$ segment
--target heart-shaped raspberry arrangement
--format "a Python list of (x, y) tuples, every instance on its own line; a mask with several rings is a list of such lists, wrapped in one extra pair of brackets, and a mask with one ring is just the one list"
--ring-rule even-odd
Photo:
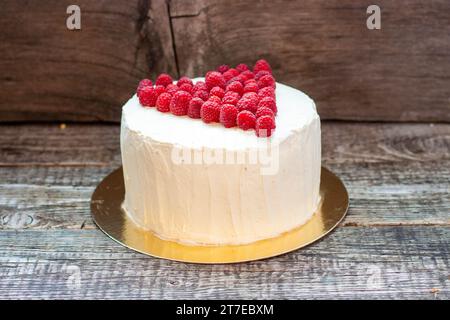
[(229, 128), (237, 126), (244, 130), (255, 130), (257, 137), (267, 137), (271, 136), (276, 126), (275, 119), (277, 112), (275, 93), (275, 82), (270, 65), (266, 60), (261, 59), (256, 62), (252, 70), (245, 64), (239, 64), (234, 69), (226, 65), (221, 65), (214, 71), (208, 71), (205, 76), (205, 80), (194, 83), (189, 77), (182, 77), (174, 84), (170, 74), (160, 74), (157, 78), (154, 86), (152, 81), (148, 79), (141, 80), (137, 89), (137, 93), (140, 103), (143, 107), (154, 107), (161, 112), (170, 112), (177, 116), (188, 116), (194, 119), (200, 119), (206, 123), (221, 123), (224, 127)]

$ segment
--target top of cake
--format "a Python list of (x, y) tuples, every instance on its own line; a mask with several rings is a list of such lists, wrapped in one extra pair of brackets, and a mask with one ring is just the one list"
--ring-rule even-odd
[[(130, 130), (161, 143), (176, 144), (183, 147), (196, 148), (206, 147), (211, 148), (223, 148), (228, 150), (258, 147), (260, 139), (256, 137), (254, 130), (243, 130), (238, 127), (227, 128), (221, 123), (206, 123), (200, 119), (193, 119), (187, 115), (177, 116), (169, 112), (165, 113), (159, 111), (154, 107), (144, 108), (135, 94), (123, 107), (122, 121)], [(314, 101), (301, 91), (276, 82), (276, 103), (277, 107), (276, 120), (276, 127), (269, 139), (280, 143), (318, 117)], [(193, 83), (205, 80), (203, 78), (194, 78)]]

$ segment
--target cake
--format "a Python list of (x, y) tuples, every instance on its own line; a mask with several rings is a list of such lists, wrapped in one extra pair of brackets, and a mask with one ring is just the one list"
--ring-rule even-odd
[[(255, 124), (241, 119), (246, 103), (235, 102), (240, 108), (225, 107), (231, 104), (221, 104), (221, 115), (210, 121), (209, 106), (224, 100), (224, 93), (230, 91), (230, 80), (219, 90), (216, 85), (205, 90), (210, 94), (203, 98), (207, 101), (193, 99), (199, 96), (192, 88), (202, 86), (212, 81), (200, 78), (180, 80), (175, 84), (160, 77), (155, 87), (151, 81), (138, 87), (138, 92), (123, 106), (121, 125), (121, 149), (125, 188), (124, 211), (136, 224), (163, 239), (194, 245), (239, 245), (277, 236), (300, 226), (310, 219), (319, 205), (319, 193), (321, 162), (320, 120), (313, 100), (299, 90), (280, 83), (270, 83), (268, 87), (274, 88), (276, 106), (272, 106), (273, 113), (262, 108), (259, 103), (253, 113), (259, 116)], [(152, 95), (158, 86), (165, 87), (149, 103), (140, 91), (144, 86), (153, 87)], [(174, 100), (176, 88), (184, 86), (190, 98), (183, 102), (185, 93), (178, 94), (179, 103)], [(254, 84), (266, 85), (257, 81), (250, 83), (249, 91)], [(263, 135), (258, 130), (258, 126), (267, 130)], [(242, 89), (236, 84), (237, 91)]]

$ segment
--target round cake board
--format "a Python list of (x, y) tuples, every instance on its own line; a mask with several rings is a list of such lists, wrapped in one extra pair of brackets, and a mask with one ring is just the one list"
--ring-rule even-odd
[(318, 240), (326, 235), (338, 225), (346, 215), (349, 204), (349, 200), (347, 190), (339, 178), (326, 168), (322, 167), (320, 190), (321, 200), (318, 209), (307, 223), (297, 228), (282, 234), (277, 237), (242, 245), (209, 246), (205, 245), (187, 245), (171, 241), (164, 240), (158, 237), (151, 232), (143, 229), (136, 225), (121, 208), (125, 193), (122, 168), (118, 168), (103, 179), (94, 192), (91, 199), (91, 210), (94, 221), (101, 230), (108, 236), (124, 246), (149, 256), (182, 262), (210, 264), (231, 263), (243, 262), (269, 258), (296, 250), (306, 246)]

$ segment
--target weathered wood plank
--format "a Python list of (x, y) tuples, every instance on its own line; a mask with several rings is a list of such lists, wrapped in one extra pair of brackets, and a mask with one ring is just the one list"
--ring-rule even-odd
[(75, 3), (81, 7), (81, 30), (71, 31), (66, 28), (66, 8), (74, 2), (66, 0), (36, 1), (24, 1), (7, 0), (2, 2), (0, 13), (0, 89), (0, 121), (45, 120), (88, 121), (120, 121), (121, 106), (131, 95), (140, 79), (164, 71), (176, 75), (176, 68), (166, 1), (162, 0), (103, 1), (81, 0)]
[(198, 265), (179, 263), (146, 257), (118, 245), (96, 230), (74, 231), (0, 231), (0, 242), (4, 249), (0, 251), (0, 298), (51, 298), (74, 299), (107, 298), (196, 299), (202, 298), (293, 299), (346, 299), (350, 298), (363, 299), (448, 299), (450, 295), (448, 272), (450, 266), (448, 240), (450, 236), (450, 229), (441, 227), (378, 227), (367, 228), (338, 228), (332, 235), (313, 245), (298, 251), (275, 258), (243, 264), (225, 265)]
[[(327, 165), (345, 163), (379, 163), (450, 160), (450, 126), (446, 124), (395, 124), (331, 122), (323, 121), (322, 126), (323, 162)], [(44, 165), (48, 166), (63, 165), (68, 166), (82, 165), (107, 166), (120, 164), (119, 127), (114, 125), (98, 125), (68, 124), (64, 130), (60, 129), (58, 125), (25, 125), (0, 125), (0, 166), (35, 165)]]
[(277, 79), (305, 91), (314, 98), (323, 119), (414, 121), (450, 121), (450, 40), (450, 2), (443, 0), (424, 2), (419, 0), (397, 1), (380, 0), (376, 4), (381, 7), (381, 30), (368, 30), (366, 26), (366, 9), (372, 3), (361, 0), (328, 0), (324, 1), (308, 0), (294, 1), (282, 0), (253, 2), (240, 0), (227, 1), (211, 0), (172, 0), (170, 6), (177, 56), (181, 74), (198, 75), (223, 63), (234, 65), (241, 62), (252, 64), (258, 56), (266, 58), (272, 63)]

